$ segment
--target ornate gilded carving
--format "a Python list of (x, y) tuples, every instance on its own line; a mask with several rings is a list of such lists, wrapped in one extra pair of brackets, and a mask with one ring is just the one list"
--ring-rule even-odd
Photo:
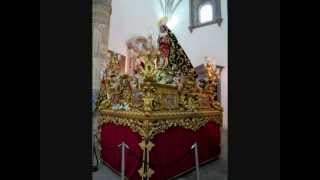
[(152, 82), (156, 81), (156, 75), (158, 72), (158, 70), (156, 68), (156, 62), (159, 56), (159, 51), (155, 49), (151, 49), (147, 51), (145, 52), (147, 53), (140, 53), (142, 54), (138, 55), (138, 58), (143, 58), (144, 60), (144, 68), (143, 66), (140, 73), (142, 74), (142, 75), (145, 82)]
[(154, 171), (149, 167), (150, 157), (149, 155), (151, 150), (154, 146), (154, 145), (151, 141), (145, 140), (138, 144), (143, 151), (143, 161), (142, 166), (138, 171), (139, 175), (141, 176), (142, 180), (146, 178), (147, 179), (149, 179), (154, 173)]
[[(207, 63), (206, 67), (208, 72), (208, 79), (204, 85), (200, 87), (201, 91), (197, 85), (196, 76), (195, 72), (191, 65), (182, 68), (181, 73), (175, 73), (171, 76), (169, 71), (165, 68), (157, 68), (157, 63), (159, 56), (159, 51), (153, 47), (144, 52), (138, 56), (142, 59), (142, 63), (138, 73), (133, 76), (119, 73), (119, 62), (116, 57), (112, 57), (109, 63), (104, 80), (101, 86), (99, 98), (97, 105), (100, 117), (98, 117), (99, 129), (105, 123), (112, 123), (118, 125), (130, 127), (132, 131), (138, 133), (142, 138), (142, 142), (138, 144), (143, 151), (142, 167), (138, 171), (142, 179), (149, 179), (154, 172), (149, 166), (149, 156), (150, 152), (155, 145), (152, 143), (152, 139), (159, 133), (163, 133), (168, 129), (174, 127), (180, 127), (194, 131), (198, 130), (209, 122), (214, 122), (220, 125), (222, 124), (222, 109), (220, 104), (214, 100), (213, 93), (218, 82), (218, 78), (215, 67)], [(183, 58), (183, 63), (188, 63), (187, 58)]]
[(216, 66), (208, 62), (208, 63), (205, 64), (205, 68), (206, 66), (208, 76), (207, 85), (205, 89), (207, 91), (211, 92), (215, 92), (215, 91), (217, 87), (219, 78)]
[(155, 135), (159, 134), (172, 127), (181, 127), (186, 129), (190, 129), (194, 131), (198, 130), (207, 123), (211, 121), (216, 123), (220, 125), (222, 124), (222, 115), (221, 111), (207, 111), (187, 112), (173, 111), (163, 112), (163, 111), (147, 113), (148, 112), (134, 111), (123, 111), (109, 110), (101, 111), (101, 115), (98, 121), (100, 125), (107, 123), (113, 123), (118, 125), (127, 126), (131, 128), (135, 132), (136, 132), (144, 138), (152, 140)]
[(189, 94), (187, 93), (183, 93), (180, 97), (180, 104), (181, 110), (192, 111), (194, 111), (199, 110), (199, 106), (200, 106), (198, 99), (198, 95), (194, 93)]

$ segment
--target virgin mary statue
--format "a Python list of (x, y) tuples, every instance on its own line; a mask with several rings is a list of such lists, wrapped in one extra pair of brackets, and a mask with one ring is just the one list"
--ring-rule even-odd
[(164, 63), (163, 64), (163, 69), (167, 71), (167, 72), (175, 77), (179, 75), (187, 75), (191, 73), (195, 74), (193, 67), (190, 60), (180, 45), (177, 39), (170, 29), (169, 29), (166, 24), (167, 20), (168, 19), (164, 18), (160, 20), (159, 26), (160, 34), (158, 40), (158, 45), (160, 53), (160, 57)]

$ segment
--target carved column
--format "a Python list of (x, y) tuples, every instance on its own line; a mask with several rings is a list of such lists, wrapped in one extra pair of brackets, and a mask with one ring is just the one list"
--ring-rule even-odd
[[(109, 35), (110, 23), (111, 10), (111, 6), (112, 0), (93, 0), (92, 13), (92, 94), (93, 108), (95, 108), (94, 104), (95, 104), (99, 91), (100, 87), (101, 73), (103, 69), (103, 64), (107, 62), (107, 55)], [(93, 135), (95, 134), (100, 135), (97, 133), (98, 127), (97, 129), (96, 113), (93, 113), (93, 124), (92, 131)], [(96, 147), (97, 152), (99, 152), (99, 143), (95, 142), (95, 138), (93, 138), (93, 143)], [(95, 160), (93, 160), (93, 165), (95, 165)]]
[(101, 71), (104, 63), (106, 63), (107, 59), (108, 42), (109, 38), (110, 20), (111, 13), (112, 9), (111, 8), (111, 4), (112, 0), (93, 0), (92, 23), (93, 29), (92, 33), (93, 33), (92, 39), (93, 47), (92, 45), (93, 65), (93, 76), (92, 74), (93, 80), (93, 95), (95, 96), (99, 89), (100, 85), (100, 81)]

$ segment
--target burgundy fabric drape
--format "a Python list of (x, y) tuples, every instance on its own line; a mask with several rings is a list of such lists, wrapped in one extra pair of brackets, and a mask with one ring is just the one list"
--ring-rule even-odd
[[(200, 163), (218, 157), (220, 153), (220, 126), (213, 122), (210, 122), (196, 132), (186, 129), (178, 127), (168, 129), (165, 133), (158, 134), (152, 141), (155, 145), (150, 152), (150, 168), (154, 170), (155, 172), (151, 178), (151, 180), (166, 180), (171, 177), (178, 175), (195, 166), (194, 155), (194, 151), (190, 149), (190, 148), (194, 142), (198, 142), (199, 154), (199, 159)], [(138, 145), (141, 141), (141, 137), (136, 133), (132, 132), (130, 128), (109, 123), (104, 125), (103, 125), (101, 133), (101, 142), (102, 150), (101, 155), (103, 160), (116, 171), (120, 172), (121, 160), (120, 148), (116, 146), (123, 141), (131, 148), (125, 152), (126, 162), (125, 173), (129, 180), (139, 180), (141, 179), (137, 171), (141, 167), (142, 155), (142, 151)]]

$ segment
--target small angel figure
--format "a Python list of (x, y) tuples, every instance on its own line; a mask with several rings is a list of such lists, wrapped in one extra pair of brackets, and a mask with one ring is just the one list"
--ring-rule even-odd
[(181, 76), (180, 75), (175, 77), (174, 76), (174, 81), (177, 87), (179, 93), (180, 92), (181, 92), (183, 88), (183, 80)]

